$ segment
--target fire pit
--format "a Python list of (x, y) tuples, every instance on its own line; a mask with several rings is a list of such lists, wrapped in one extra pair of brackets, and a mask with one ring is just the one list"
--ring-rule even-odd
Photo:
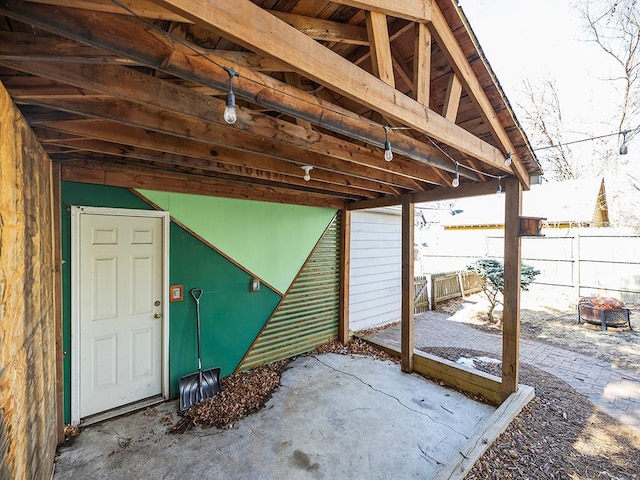
[(597, 325), (601, 325), (603, 331), (606, 331), (607, 327), (627, 327), (631, 330), (630, 317), (630, 309), (624, 308), (624, 303), (616, 299), (605, 297), (584, 297), (580, 299), (578, 307), (578, 323), (584, 322)]

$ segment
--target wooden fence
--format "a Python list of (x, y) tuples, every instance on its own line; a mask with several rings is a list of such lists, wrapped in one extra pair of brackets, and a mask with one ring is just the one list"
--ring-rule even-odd
[[(572, 232), (562, 235), (547, 231), (544, 237), (530, 237), (522, 239), (522, 262), (539, 269), (541, 273), (535, 280), (535, 284), (546, 285), (577, 299), (582, 296), (599, 295), (616, 297), (628, 303), (640, 303), (640, 236), (628, 235), (619, 235), (607, 232), (595, 233), (591, 229), (588, 233)], [(504, 238), (500, 235), (487, 236), (480, 240), (476, 235), (473, 242), (465, 239), (465, 232), (459, 232), (460, 243), (456, 243), (453, 238), (448, 238), (448, 245), (455, 245), (457, 251), (431, 249), (428, 254), (423, 256), (424, 263), (434, 270), (443, 267), (462, 268), (480, 258), (493, 258), (503, 261)], [(460, 245), (482, 246), (473, 251)]]
[(414, 279), (414, 313), (421, 313), (430, 310), (436, 310), (437, 304), (446, 300), (459, 297), (463, 297), (468, 294), (479, 292), (482, 288), (482, 280), (475, 272), (467, 271), (439, 273), (419, 276)]

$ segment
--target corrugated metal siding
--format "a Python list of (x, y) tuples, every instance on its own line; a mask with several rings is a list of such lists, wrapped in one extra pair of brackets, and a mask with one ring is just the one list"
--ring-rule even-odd
[(303, 353), (311, 350), (321, 344), (337, 338), (339, 313), (340, 230), (339, 215), (336, 215), (301, 269), (298, 275), (254, 344), (238, 367), (238, 371), (245, 370), (256, 366)]

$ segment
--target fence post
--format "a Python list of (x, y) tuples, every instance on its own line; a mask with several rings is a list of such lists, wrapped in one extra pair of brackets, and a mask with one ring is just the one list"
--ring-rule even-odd
[(429, 297), (429, 310), (433, 310), (432, 311), (436, 309), (435, 283), (433, 280), (433, 274), (428, 274), (427, 277)]
[(580, 234), (576, 231), (573, 238), (572, 250), (573, 270), (573, 282), (574, 286), (575, 296), (577, 300), (580, 298), (580, 258)]

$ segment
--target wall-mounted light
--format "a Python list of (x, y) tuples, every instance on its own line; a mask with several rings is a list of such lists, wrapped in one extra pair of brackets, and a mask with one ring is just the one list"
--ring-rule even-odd
[(223, 116), (226, 123), (230, 124), (234, 124), (237, 120), (236, 108), (235, 103), (235, 96), (232, 85), (233, 77), (238, 76), (237, 72), (231, 68), (227, 67), (223, 67), (229, 76), (229, 88), (226, 99), (226, 104)]
[(384, 153), (384, 157), (385, 161), (390, 162), (393, 158), (393, 153), (391, 149), (391, 145), (388, 136), (388, 132), (390, 128), (387, 124), (383, 127), (385, 132)]
[(303, 178), (305, 181), (309, 181), (311, 179), (310, 172), (313, 168), (314, 167), (309, 165), (305, 165), (300, 167), (301, 168), (304, 170), (304, 174)]

